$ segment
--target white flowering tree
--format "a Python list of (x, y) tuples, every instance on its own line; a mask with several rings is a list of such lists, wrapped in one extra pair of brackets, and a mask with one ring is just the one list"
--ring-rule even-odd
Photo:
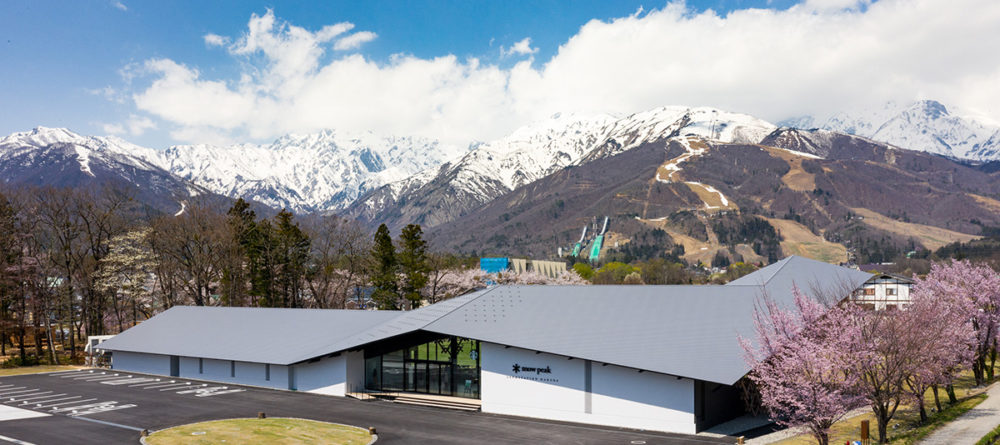
[(156, 265), (156, 258), (149, 246), (148, 239), (152, 231), (149, 227), (144, 227), (113, 237), (110, 242), (108, 255), (100, 260), (96, 277), (95, 288), (109, 299), (120, 331), (126, 328), (126, 319), (133, 324), (139, 320), (152, 315), (151, 295), (150, 286), (152, 274)]

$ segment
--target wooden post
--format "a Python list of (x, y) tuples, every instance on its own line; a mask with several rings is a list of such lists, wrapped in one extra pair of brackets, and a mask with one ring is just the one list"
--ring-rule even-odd
[(864, 445), (870, 445), (870, 420), (861, 420), (861, 443)]
[(737, 440), (737, 445), (744, 445), (745, 443), (745, 438), (744, 436), (740, 436)]

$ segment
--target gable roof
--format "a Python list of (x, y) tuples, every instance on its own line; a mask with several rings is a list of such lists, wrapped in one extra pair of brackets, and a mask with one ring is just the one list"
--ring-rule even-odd
[(753, 310), (764, 294), (784, 306), (791, 306), (793, 285), (808, 295), (824, 300), (842, 298), (871, 278), (870, 274), (799, 257), (790, 257), (725, 285), (627, 286), (496, 286), (412, 311), (371, 311), (235, 308), (175, 307), (99, 345), (102, 349), (282, 364), (291, 364), (411, 332), (424, 331), (461, 337), (724, 384), (733, 384), (748, 372), (738, 338), (754, 338)]

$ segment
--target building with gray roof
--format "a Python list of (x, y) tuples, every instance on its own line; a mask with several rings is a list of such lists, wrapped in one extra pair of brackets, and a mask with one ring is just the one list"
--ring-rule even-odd
[(478, 400), (484, 412), (693, 434), (744, 412), (736, 385), (749, 371), (738, 339), (754, 339), (753, 311), (765, 296), (782, 305), (791, 305), (794, 287), (814, 298), (836, 303), (873, 278), (868, 273), (792, 256), (725, 285), (647, 286), (495, 286), (413, 311), (370, 311), (199, 307), (174, 307), (104, 342), (99, 348), (113, 352), (113, 367), (117, 369), (343, 396), (360, 391), (430, 394)]

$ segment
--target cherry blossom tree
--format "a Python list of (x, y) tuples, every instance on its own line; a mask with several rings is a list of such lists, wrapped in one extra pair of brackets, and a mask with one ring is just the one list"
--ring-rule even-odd
[(911, 303), (902, 314), (910, 326), (909, 335), (916, 338), (914, 356), (918, 363), (906, 380), (909, 396), (918, 408), (921, 422), (926, 422), (927, 416), (923, 396), (929, 388), (933, 390), (936, 408), (940, 411), (941, 407), (937, 389), (939, 384), (949, 386), (963, 367), (974, 360), (976, 354), (977, 334), (971, 322), (977, 310), (973, 300), (963, 294), (952, 291), (941, 275), (945, 270), (936, 265), (934, 271), (923, 279), (916, 277), (911, 296)]
[(759, 389), (763, 406), (774, 420), (787, 427), (806, 427), (820, 445), (828, 445), (830, 427), (851, 410), (864, 405), (865, 399), (858, 390), (859, 381), (849, 370), (846, 364), (850, 361), (858, 340), (850, 325), (850, 320), (858, 309), (852, 305), (829, 308), (808, 297), (794, 288), (794, 310), (781, 307), (766, 295), (754, 313), (757, 342), (741, 337), (746, 359), (752, 370), (749, 376)]
[(995, 351), (1000, 330), (1000, 275), (986, 264), (974, 264), (966, 260), (962, 261), (954, 260), (949, 263), (940, 263), (932, 265), (931, 270), (927, 277), (916, 284), (917, 288), (926, 288), (926, 292), (933, 294), (937, 299), (948, 300), (955, 298), (966, 298), (973, 304), (969, 314), (976, 335), (975, 354), (972, 361), (972, 368), (977, 384), (981, 385), (993, 377), (993, 370), (995, 362)]

